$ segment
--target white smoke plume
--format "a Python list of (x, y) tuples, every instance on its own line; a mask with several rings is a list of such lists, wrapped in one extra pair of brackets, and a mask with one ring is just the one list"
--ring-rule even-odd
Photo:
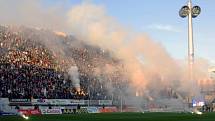
[[(131, 31), (126, 30), (125, 28), (120, 26), (117, 22), (115, 22), (113, 18), (107, 15), (103, 7), (90, 4), (86, 4), (84, 3), (73, 8), (68, 14), (69, 18), (69, 22), (74, 33), (91, 44), (96, 45), (109, 50), (114, 51), (117, 57), (122, 58), (126, 67), (129, 72), (132, 83), (135, 88), (139, 88), (144, 89), (152, 78), (156, 78), (156, 76), (161, 76), (165, 78), (163, 81), (168, 81), (176, 79), (179, 79), (180, 75), (177, 65), (162, 46), (162, 45), (151, 40), (147, 35), (139, 33), (135, 34)], [(143, 56), (144, 60), (142, 60), (145, 64), (140, 63), (138, 59), (138, 55)], [(163, 82), (164, 86), (170, 86), (169, 83)]]
[(71, 66), (68, 70), (69, 77), (72, 82), (73, 86), (75, 87), (76, 91), (80, 92), (80, 82), (78, 68), (77, 66)]
[(186, 63), (182, 65), (170, 56), (162, 44), (154, 41), (147, 35), (144, 33), (137, 33), (124, 27), (118, 23), (113, 17), (107, 15), (104, 7), (88, 3), (83, 3), (72, 8), (67, 14), (68, 18), (69, 27), (71, 27), (72, 32), (86, 42), (93, 45), (97, 45), (102, 48), (113, 52), (115, 56), (123, 60), (124, 66), (126, 70), (125, 76), (126, 74), (131, 81), (132, 90), (140, 91), (139, 93), (145, 92), (148, 90), (157, 90), (156, 94), (151, 94), (159, 97), (159, 91), (169, 87), (173, 88), (176, 91), (182, 93), (186, 92), (186, 97), (195, 96), (200, 95), (200, 90), (197, 83), (197, 80), (207, 77), (207, 61), (201, 61), (201, 62), (197, 59), (194, 70), (194, 80), (189, 80), (187, 68)]

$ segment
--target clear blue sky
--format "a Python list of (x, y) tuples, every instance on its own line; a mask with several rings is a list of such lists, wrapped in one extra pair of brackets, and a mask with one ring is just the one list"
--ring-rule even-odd
[[(178, 12), (181, 7), (187, 3), (187, 0), (87, 0), (95, 4), (102, 5), (106, 8), (108, 15), (112, 16), (118, 20), (122, 24), (126, 26), (131, 27), (136, 31), (148, 33), (154, 40), (159, 42), (166, 47), (167, 51), (175, 58), (182, 59), (186, 58), (187, 54), (187, 18), (183, 19), (178, 16)], [(193, 0), (193, 4), (201, 6), (202, 12), (199, 17), (194, 19), (194, 35), (195, 53), (196, 57), (202, 57), (210, 60), (211, 61), (215, 61), (215, 37), (214, 39), (215, 33), (215, 0)], [(66, 7), (70, 7), (80, 3), (85, 0), (66, 0)], [(57, 3), (62, 0), (46, 0), (44, 3), (48, 5)]]

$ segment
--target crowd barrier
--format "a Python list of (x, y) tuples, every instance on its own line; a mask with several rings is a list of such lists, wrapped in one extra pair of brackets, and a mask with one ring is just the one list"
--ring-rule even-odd
[[(118, 108), (110, 106), (112, 105), (112, 100), (83, 100), (63, 99), (16, 99), (0, 98), (0, 115), (15, 115), (18, 113), (20, 113), (26, 115), (34, 115), (53, 114), (71, 114), (90, 113), (98, 113), (113, 112), (117, 112), (117, 109)], [(77, 109), (77, 107), (79, 104), (81, 108), (79, 109)], [(34, 109), (36, 105), (38, 109)], [(89, 104), (95, 106), (90, 106), (88, 107)], [(28, 104), (29, 105), (24, 105), (24, 104)], [(18, 105), (18, 109), (17, 107)], [(51, 110), (50, 108), (51, 106)]]
[(36, 105), (62, 105), (60, 106), (71, 105), (69, 106), (74, 105), (90, 105), (88, 104), (92, 105), (103, 106), (101, 105), (110, 106), (112, 105), (112, 100), (83, 100), (67, 99), (11, 99), (7, 102), (11, 105), (20, 105), (24, 106), (27, 105), (25, 106)]
[[(99, 106), (105, 105), (107, 106), (112, 105), (112, 100), (82, 100), (66, 99), (32, 99), (31, 102), (32, 105), (79, 105), (77, 104), (82, 105), (89, 105), (87, 104), (94, 105), (101, 105)], [(23, 103), (25, 101), (26, 101), (27, 104), (27, 101), (30, 101), (28, 100), (20, 100), (23, 101), (19, 103)]]

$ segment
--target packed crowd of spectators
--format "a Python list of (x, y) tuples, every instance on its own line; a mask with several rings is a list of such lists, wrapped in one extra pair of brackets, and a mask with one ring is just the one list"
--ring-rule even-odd
[[(35, 30), (27, 29), (27, 37), (25, 31), (19, 31), (20, 28), (12, 29), (8, 27), (0, 26), (0, 97), (19, 98), (27, 98), (72, 99), (109, 99), (113, 98), (113, 92), (110, 91), (108, 86), (115, 85), (114, 89), (116, 86), (121, 84), (116, 80), (120, 80), (120, 73), (116, 71), (120, 66), (119, 62), (115, 59), (111, 57), (109, 53), (97, 47), (93, 47), (82, 43), (81, 47), (70, 46), (73, 41), (68, 41), (73, 38), (61, 38), (61, 43), (64, 48), (62, 49), (64, 55), (62, 56), (54, 50), (49, 48), (40, 41), (45, 38), (42, 38), (40, 32), (43, 30)], [(74, 81), (69, 77), (71, 76), (67, 71), (70, 66), (77, 66), (78, 68), (81, 89), (77, 92), (72, 82)], [(106, 72), (105, 70), (105, 67), (112, 71)], [(62, 50), (59, 48), (53, 48), (56, 49)], [(58, 36), (53, 34), (52, 36)], [(36, 39), (42, 39), (39, 41)]]

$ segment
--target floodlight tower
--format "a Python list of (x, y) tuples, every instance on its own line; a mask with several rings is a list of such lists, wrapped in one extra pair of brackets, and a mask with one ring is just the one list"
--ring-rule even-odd
[(192, 18), (196, 18), (201, 12), (201, 8), (198, 6), (192, 6), (192, 2), (193, 1), (189, 0), (188, 1), (187, 5), (184, 6), (180, 9), (179, 14), (182, 18), (184, 18), (188, 16), (188, 56), (189, 72), (189, 79), (192, 80), (193, 80), (193, 72), (194, 56), (194, 50), (193, 35), (193, 27)]

